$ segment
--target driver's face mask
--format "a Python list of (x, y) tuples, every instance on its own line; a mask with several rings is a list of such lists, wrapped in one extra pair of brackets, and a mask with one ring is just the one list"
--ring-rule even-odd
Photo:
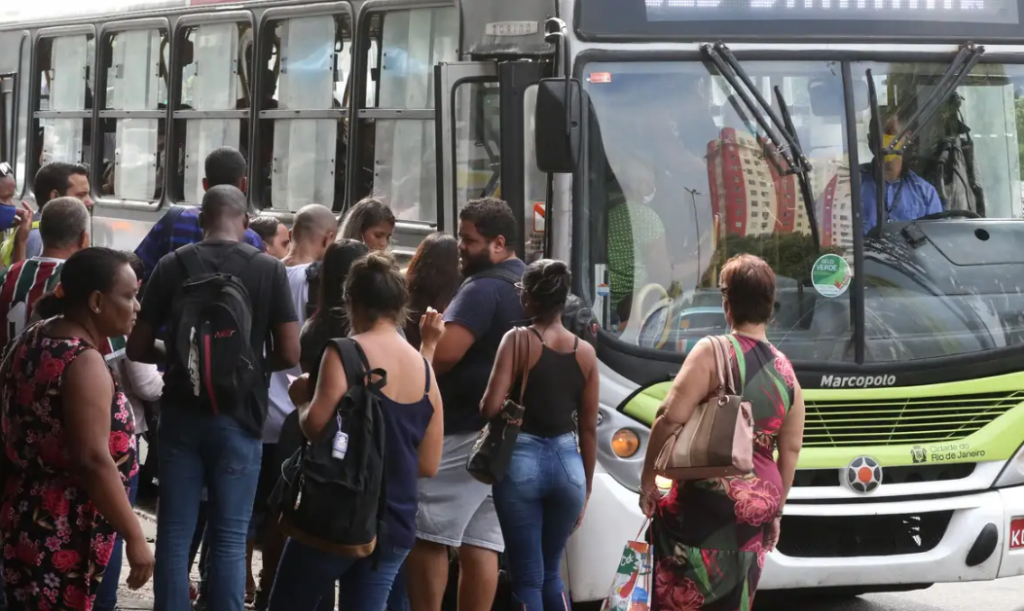
[[(883, 149), (888, 148), (896, 138), (896, 136), (892, 134), (883, 134), (882, 141)], [(889, 154), (884, 157), (884, 161), (889, 162), (893, 162), (898, 160), (902, 157), (897, 154)], [(900, 150), (904, 147), (902, 141), (899, 146), (897, 146), (895, 150)]]

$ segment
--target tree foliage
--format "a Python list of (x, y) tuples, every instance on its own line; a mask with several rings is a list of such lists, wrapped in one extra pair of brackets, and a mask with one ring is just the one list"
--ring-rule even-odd
[(843, 249), (836, 247), (815, 249), (810, 236), (802, 233), (773, 233), (749, 236), (727, 236), (720, 239), (714, 257), (714, 268), (720, 268), (729, 258), (738, 254), (752, 254), (763, 258), (773, 269), (777, 275), (794, 279), (803, 282), (808, 280), (814, 262), (821, 256), (829, 253), (843, 255)]

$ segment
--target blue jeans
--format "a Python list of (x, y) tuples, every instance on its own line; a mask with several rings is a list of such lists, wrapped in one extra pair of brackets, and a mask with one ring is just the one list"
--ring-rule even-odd
[(389, 611), (410, 611), (410, 602), (408, 596), (404, 566), (402, 566), (396, 574), (386, 606)]
[[(123, 559), (123, 537), (118, 533), (103, 580), (98, 589), (93, 609), (97, 611), (114, 611), (117, 605), (117, 598)], [(137, 497), (139, 481), (137, 473), (130, 481), (129, 494), (130, 504), (134, 507)]]
[(572, 433), (549, 439), (521, 433), (518, 438), (506, 476), (494, 488), (494, 501), (502, 532), (516, 534), (505, 538), (505, 553), (510, 575), (513, 596), (520, 611), (547, 611), (569, 609), (569, 602), (560, 573), (560, 562), (567, 540), (572, 533), (586, 499), (586, 482), (583, 462)]
[(340, 600), (344, 601), (344, 611), (384, 611), (394, 579), (410, 550), (386, 545), (380, 551), (377, 559), (378, 567), (374, 569), (374, 557), (359, 559), (334, 555), (320, 551), (289, 538), (285, 546), (274, 582), (268, 611), (316, 611), (322, 599), (330, 592), (332, 606), (334, 582), (340, 579)]
[(208, 490), (208, 518), (205, 541), (210, 547), (209, 576), (209, 607), (218, 611), (244, 611), (246, 538), (261, 463), (262, 440), (244, 430), (229, 416), (188, 413), (169, 405), (162, 413), (158, 431), (160, 448), (159, 462), (160, 496), (154, 581), (155, 611), (190, 611), (189, 578), (190, 544), (195, 533), (204, 483)]

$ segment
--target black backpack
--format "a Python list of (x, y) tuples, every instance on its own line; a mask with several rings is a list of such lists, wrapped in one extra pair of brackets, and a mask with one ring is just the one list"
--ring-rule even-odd
[(222, 270), (208, 271), (195, 245), (190, 244), (176, 250), (173, 255), (184, 268), (186, 279), (173, 298), (169, 334), (173, 341), (175, 358), (170, 367), (188, 378), (189, 391), (202, 407), (213, 413), (235, 414), (244, 407), (246, 400), (258, 384), (265, 382), (261, 364), (251, 345), (252, 304), (248, 291), (237, 275), (261, 251), (247, 244), (239, 244), (231, 252)]
[[(337, 348), (345, 369), (348, 391), (336, 407), (336, 417), (330, 420), (316, 441), (303, 440), (302, 444), (282, 466), (281, 476), (271, 496), (270, 507), (279, 510), (282, 530), (286, 535), (306, 545), (333, 555), (362, 558), (371, 555), (385, 536), (384, 519), (386, 509), (385, 426), (379, 391), (387, 384), (387, 373), (381, 369), (370, 370), (365, 354), (357, 342), (349, 338), (331, 339), (326, 349)], [(334, 441), (340, 430), (348, 436), (348, 448), (343, 460), (334, 457)]]

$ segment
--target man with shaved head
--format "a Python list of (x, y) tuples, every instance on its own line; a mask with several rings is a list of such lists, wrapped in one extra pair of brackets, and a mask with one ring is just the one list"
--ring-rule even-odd
[[(296, 409), (288, 394), (289, 376), (298, 377), (302, 372), (298, 366), (291, 370), (275, 372), (271, 378), (269, 396), (269, 412), (263, 431), (263, 463), (250, 526), (247, 565), (251, 573), (251, 555), (254, 545), (259, 541), (263, 552), (263, 568), (260, 576), (256, 608), (261, 608), (261, 603), (269, 598), (277, 565), (284, 543), (284, 538), (275, 520), (268, 519), (268, 498), (278, 480), (281, 465), (276, 450), (285, 418)], [(325, 206), (314, 204), (301, 208), (294, 217), (288, 250), (282, 261), (287, 275), (291, 299), (297, 313), (300, 329), (304, 322), (309, 293), (309, 282), (311, 266), (322, 260), (328, 246), (333, 243), (337, 232), (338, 222), (333, 212)]]
[(204, 482), (209, 495), (208, 526), (211, 561), (209, 565), (209, 608), (219, 611), (242, 611), (245, 597), (247, 532), (261, 467), (263, 429), (267, 419), (269, 382), (248, 389), (238, 405), (219, 405), (214, 409), (196, 399), (191, 373), (181, 363), (190, 361), (189, 355), (178, 355), (176, 341), (163, 345), (156, 342), (156, 330), (166, 324), (169, 338), (179, 338), (177, 314), (172, 305), (179, 302), (179, 291), (194, 276), (187, 269), (202, 268), (203, 275), (216, 273), (233, 276), (245, 287), (249, 302), (252, 326), (249, 338), (259, 380), (269, 380), (269, 372), (293, 369), (299, 358), (299, 328), (284, 264), (243, 241), (248, 225), (246, 197), (236, 186), (222, 185), (209, 188), (204, 197), (199, 215), (204, 240), (180, 248), (160, 259), (149, 280), (138, 319), (128, 343), (128, 357), (134, 361), (165, 364), (165, 382), (158, 434), (161, 501), (158, 510), (158, 545), (154, 587), (158, 610), (189, 609), (189, 549), (196, 525)]

